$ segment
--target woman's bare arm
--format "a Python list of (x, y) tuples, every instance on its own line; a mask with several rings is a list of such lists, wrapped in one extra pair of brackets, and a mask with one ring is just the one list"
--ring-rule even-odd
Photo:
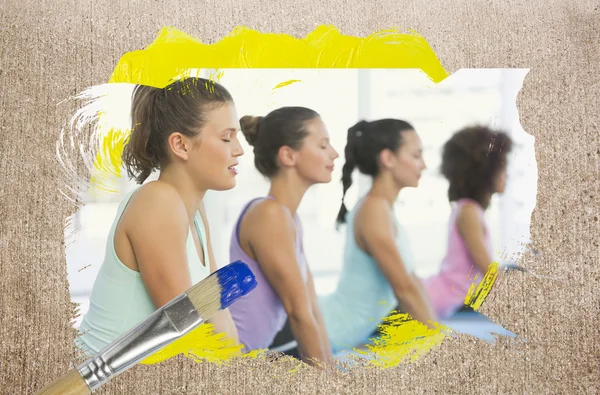
[(125, 233), (131, 245), (141, 277), (155, 307), (159, 308), (191, 287), (191, 279), (189, 273), (187, 260), (186, 245), (189, 229), (189, 219), (184, 205), (177, 191), (167, 183), (153, 182), (142, 187), (131, 200), (126, 214), (126, 220)]
[[(238, 344), (239, 340), (237, 329), (228, 309), (224, 309), (217, 312), (208, 322), (214, 325), (215, 333), (223, 332), (225, 333)], [(207, 237), (206, 244), (208, 247), (208, 252), (210, 263), (209, 262), (210, 272), (212, 273), (218, 270), (213, 252), (209, 226), (204, 204), (202, 203), (199, 210), (203, 222)]]
[[(161, 307), (190, 288), (192, 283), (189, 273), (186, 245), (190, 227), (189, 217), (179, 194), (174, 188), (167, 184), (159, 182), (152, 182), (142, 187), (132, 199), (127, 211), (125, 233), (131, 245), (137, 266), (147, 291), (157, 309)], [(236, 330), (228, 311), (220, 311), (209, 321), (215, 325), (216, 332), (225, 332), (238, 343), (238, 338)], [(216, 270), (213, 254), (211, 249), (209, 232), (203, 207), (200, 210), (205, 226), (210, 260), (209, 264), (212, 272)]]
[(485, 274), (492, 262), (492, 258), (489, 254), (484, 243), (484, 229), (478, 212), (478, 208), (472, 203), (466, 203), (461, 208), (457, 216), (457, 226), (460, 233), (474, 262), (479, 270)]
[(436, 322), (438, 318), (434, 308), (430, 301), (429, 296), (421, 280), (413, 273), (411, 276), (413, 279), (414, 284), (415, 284), (422, 298), (427, 301), (427, 306), (429, 310), (428, 313), (431, 316), (436, 316)]
[(330, 362), (333, 357), (330, 344), (329, 339), (321, 312), (318, 303), (318, 299), (314, 285), (314, 282), (312, 274), (310, 270), (308, 270), (308, 279), (307, 286), (309, 291), (309, 295), (311, 302), (312, 310), (320, 330), (321, 336), (322, 346)]
[(357, 217), (355, 235), (364, 241), (366, 252), (374, 258), (393, 289), (400, 306), (415, 319), (433, 328), (432, 323), (438, 319), (429, 301), (419, 289), (419, 285), (411, 274), (406, 270), (396, 243), (394, 225), (391, 217), (389, 204), (382, 198), (371, 197), (365, 200), (361, 207)]
[(293, 220), (287, 211), (277, 202), (267, 200), (248, 211), (241, 227), (241, 234), (249, 228), (248, 239), (251, 247), (267, 280), (280, 299), (288, 316), (293, 334), (298, 343), (299, 350), (306, 362), (310, 362), (314, 359), (323, 362), (327, 361), (327, 354), (323, 347), (323, 340), (319, 326), (313, 311), (310, 293), (303, 281), (295, 252), (295, 233)]

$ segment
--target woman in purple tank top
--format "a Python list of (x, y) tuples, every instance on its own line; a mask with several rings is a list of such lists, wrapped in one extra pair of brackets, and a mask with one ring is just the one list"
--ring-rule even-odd
[(334, 161), (339, 155), (330, 144), (328, 132), (318, 113), (304, 107), (284, 107), (273, 111), (264, 117), (243, 116), (240, 120), (241, 129), (249, 144), (254, 147), (255, 165), (261, 174), (269, 178), (271, 185), (268, 197), (254, 199), (244, 207), (233, 230), (230, 247), (230, 261), (241, 260), (247, 263), (255, 275), (258, 285), (252, 293), (240, 299), (229, 309), (238, 331), (240, 341), (245, 347), (245, 351), (268, 348), (288, 319), (301, 358), (307, 362), (314, 360), (327, 362), (332, 358), (329, 342), (318, 306), (312, 276), (306, 262), (302, 246), (302, 227), (296, 212), (304, 194), (311, 185), (331, 182)]
[(433, 304), (440, 318), (448, 318), (463, 306), (468, 291), (473, 282), (479, 283), (493, 261), (493, 254), (490, 236), (484, 218), (484, 211), (488, 208), (493, 193), (501, 193), (505, 190), (507, 156), (512, 144), (510, 137), (504, 133), (480, 126), (466, 127), (453, 135), (443, 148), (441, 172), (449, 182), (448, 199), (454, 204), (449, 223), (448, 244), (446, 255), (442, 262), (439, 274), (424, 281), (424, 285)]

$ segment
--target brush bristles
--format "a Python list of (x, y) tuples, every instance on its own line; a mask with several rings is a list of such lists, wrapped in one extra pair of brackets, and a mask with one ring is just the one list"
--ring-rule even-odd
[(206, 320), (210, 318), (221, 309), (221, 294), (222, 290), (218, 276), (213, 274), (203, 280), (188, 290), (186, 293), (188, 297), (202, 318)]

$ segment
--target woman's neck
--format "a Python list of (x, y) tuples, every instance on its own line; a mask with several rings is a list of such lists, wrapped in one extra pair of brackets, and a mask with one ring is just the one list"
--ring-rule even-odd
[(483, 196), (481, 203), (480, 201), (480, 205), (484, 211), (486, 211), (491, 203), (492, 195), (493, 194), (489, 193)]
[(168, 167), (160, 173), (158, 180), (166, 183), (174, 187), (178, 192), (184, 204), (190, 223), (192, 222), (197, 210), (199, 209), (207, 190), (205, 189), (199, 189), (183, 169), (174, 169), (174, 167)]
[(269, 195), (275, 198), (279, 202), (288, 208), (294, 217), (305, 193), (310, 186), (304, 181), (299, 178), (296, 174), (290, 173), (283, 173), (271, 179), (271, 186), (269, 191)]
[(388, 201), (391, 207), (393, 206), (398, 197), (400, 190), (404, 187), (397, 183), (389, 173), (385, 173), (377, 176), (373, 179), (373, 183), (368, 195), (373, 196), (381, 197)]

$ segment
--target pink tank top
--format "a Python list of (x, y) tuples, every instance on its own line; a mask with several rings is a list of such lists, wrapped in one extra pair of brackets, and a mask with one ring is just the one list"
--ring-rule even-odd
[(459, 232), (456, 220), (462, 206), (469, 202), (475, 203), (484, 228), (484, 243), (489, 255), (493, 256), (491, 240), (484, 218), (484, 212), (480, 205), (469, 199), (460, 199), (455, 204), (450, 217), (449, 226), (447, 252), (442, 262), (439, 274), (427, 279), (423, 282), (434, 308), (441, 318), (446, 318), (450, 316), (463, 306), (465, 298), (469, 289), (474, 282), (478, 284), (485, 274), (481, 272), (473, 260), (467, 247)]
[[(250, 206), (254, 203), (265, 198), (259, 198), (251, 201), (244, 207), (236, 223), (230, 242), (230, 262), (241, 260), (247, 264), (255, 276), (257, 284), (256, 288), (250, 293), (240, 298), (230, 306), (229, 310), (238, 332), (240, 342), (245, 346), (244, 352), (252, 350), (268, 348), (272, 343), (276, 335), (283, 327), (287, 319), (287, 314), (278, 296), (268, 281), (260, 267), (259, 263), (247, 256), (239, 244), (239, 230), (242, 218)], [(307, 281), (307, 266), (302, 245), (302, 228), (297, 214), (294, 219), (296, 226), (295, 250), (297, 261), (300, 267), (304, 283)], [(274, 199), (268, 195), (267, 199)]]

